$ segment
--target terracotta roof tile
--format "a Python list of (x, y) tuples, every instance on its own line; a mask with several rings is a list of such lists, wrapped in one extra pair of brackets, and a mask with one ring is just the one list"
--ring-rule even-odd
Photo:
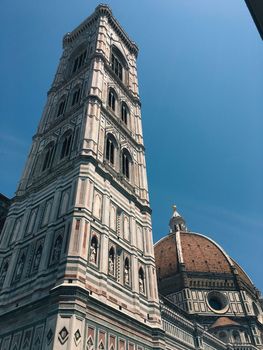
[(222, 327), (233, 326), (240, 326), (240, 324), (234, 321), (227, 317), (219, 317), (212, 325), (210, 328), (210, 329)]

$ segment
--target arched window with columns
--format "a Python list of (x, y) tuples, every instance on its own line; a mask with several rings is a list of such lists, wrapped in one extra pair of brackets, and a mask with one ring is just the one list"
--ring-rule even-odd
[(116, 158), (117, 146), (117, 142), (115, 138), (112, 134), (107, 134), (106, 139), (106, 160), (112, 165), (116, 165)]
[(120, 50), (114, 45), (112, 46), (111, 55), (111, 66), (112, 70), (117, 77), (124, 83), (126, 83), (127, 72), (128, 70), (128, 65), (126, 60), (124, 56)]
[(42, 171), (44, 171), (50, 168), (52, 164), (54, 153), (55, 148), (55, 144), (54, 142), (50, 142), (44, 149), (42, 154), (43, 156)]
[(69, 131), (65, 132), (61, 139), (60, 143), (61, 147), (60, 154), (60, 160), (67, 157), (70, 153), (71, 146), (72, 140), (72, 132), (71, 130), (67, 130)]
[(131, 178), (131, 172), (132, 162), (132, 158), (128, 150), (126, 148), (122, 150), (121, 157), (121, 163), (122, 175), (124, 175), (129, 181)]
[(108, 98), (108, 106), (115, 112), (117, 109), (117, 95), (114, 89), (112, 88), (109, 89)]
[(129, 114), (129, 110), (126, 103), (124, 102), (122, 102), (121, 107), (121, 120), (125, 123), (123, 124), (128, 125)]
[(56, 116), (57, 118), (62, 116), (64, 114), (66, 105), (66, 96), (63, 96), (59, 101), (57, 110), (57, 114)]

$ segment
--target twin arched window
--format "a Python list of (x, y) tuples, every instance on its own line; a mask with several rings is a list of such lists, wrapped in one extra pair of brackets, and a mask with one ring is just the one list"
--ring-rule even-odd
[[(117, 109), (118, 102), (118, 98), (116, 93), (114, 89), (110, 88), (109, 90), (108, 97), (108, 105), (112, 110), (113, 111), (118, 113), (118, 107)], [(124, 102), (122, 102), (120, 108), (120, 116), (122, 121), (127, 125), (128, 125), (129, 111), (129, 109), (126, 103)]]
[[(116, 164), (116, 155), (118, 146), (115, 138), (112, 134), (108, 134), (106, 138), (106, 160), (113, 166), (117, 165)], [(132, 178), (131, 177), (131, 170), (132, 158), (129, 152), (125, 147), (121, 152), (121, 173), (128, 179)]]
[(80, 69), (84, 64), (86, 60), (87, 54), (87, 50), (86, 50), (83, 52), (74, 59), (74, 61), (72, 69), (72, 73), (74, 73), (80, 70)]
[(124, 56), (121, 52), (116, 46), (112, 46), (111, 62), (111, 66), (112, 70), (119, 79), (123, 82), (125, 79), (125, 75), (127, 68), (127, 64), (126, 60)]
[[(40, 155), (39, 161), (42, 162), (42, 172), (50, 168), (52, 164), (54, 158), (55, 148), (55, 143), (52, 141), (45, 147), (42, 153), (42, 155)], [(69, 155), (71, 150), (72, 140), (73, 136), (72, 131), (67, 131), (62, 137), (60, 141), (60, 151), (59, 160), (63, 159)]]

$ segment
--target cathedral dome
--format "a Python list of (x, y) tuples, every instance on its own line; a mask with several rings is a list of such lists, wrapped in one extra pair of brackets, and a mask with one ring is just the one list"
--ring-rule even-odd
[(232, 259), (227, 254), (218, 244), (211, 239), (201, 234), (188, 231), (186, 227), (185, 222), (174, 206), (174, 212), (170, 222), (170, 234), (159, 241), (155, 244), (155, 256), (160, 292), (165, 295), (169, 294), (185, 287), (193, 287), (197, 288), (201, 287), (218, 289), (219, 288), (235, 288), (238, 282), (255, 294), (255, 288), (251, 280), (239, 265)]
[(206, 275), (206, 277), (218, 275), (226, 275), (233, 277), (237, 274), (240, 278), (248, 287), (253, 288), (253, 285), (249, 277), (235, 261), (231, 259), (219, 245), (209, 238), (198, 233), (177, 231), (179, 232), (174, 232), (165, 237), (155, 244), (155, 256), (158, 276), (159, 280), (173, 277), (183, 271), (187, 273), (196, 273)]

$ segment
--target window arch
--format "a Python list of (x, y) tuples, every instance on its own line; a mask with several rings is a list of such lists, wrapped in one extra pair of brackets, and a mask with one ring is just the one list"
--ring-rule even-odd
[(78, 104), (80, 100), (80, 96), (81, 90), (79, 86), (75, 88), (74, 89), (72, 93), (72, 97), (71, 104), (72, 107)]
[(121, 119), (126, 125), (128, 124), (129, 110), (125, 102), (122, 102), (121, 109)]
[(131, 170), (132, 158), (128, 150), (123, 148), (121, 156), (122, 170), (122, 174), (128, 179), (132, 178), (131, 177)]
[(72, 131), (67, 131), (62, 137), (61, 142), (61, 146), (60, 159), (62, 159), (68, 156), (70, 152), (71, 145), (72, 139)]
[(124, 80), (125, 72), (125, 71), (127, 68), (127, 64), (126, 60), (121, 52), (116, 46), (112, 46), (111, 63), (111, 67), (116, 76), (122, 81)]
[(106, 138), (106, 159), (111, 165), (115, 165), (116, 157), (117, 142), (115, 138), (112, 134), (108, 134)]
[(117, 95), (114, 89), (110, 88), (109, 90), (108, 97), (108, 104), (110, 108), (114, 111), (116, 111), (117, 99)]
[(72, 72), (73, 74), (80, 70), (83, 65), (85, 64), (87, 56), (87, 51), (85, 48), (85, 50), (81, 52), (77, 57), (76, 55), (73, 61), (72, 68)]
[(109, 251), (108, 263), (108, 267), (109, 273), (110, 274), (114, 276), (115, 274), (115, 252), (114, 247), (111, 247)]
[(55, 146), (54, 142), (50, 142), (45, 148), (43, 152), (43, 160), (42, 171), (43, 171), (51, 167), (52, 162), (54, 153)]
[(57, 115), (56, 116), (57, 118), (63, 115), (65, 111), (66, 103), (66, 97), (64, 96), (60, 99), (57, 111)]
[(96, 236), (94, 235), (91, 240), (90, 248), (90, 252), (89, 261), (95, 264), (97, 264), (98, 252), (98, 240)]
[(142, 267), (141, 266), (138, 273), (139, 281), (139, 292), (143, 294), (145, 293), (145, 287), (144, 282), (145, 284), (144, 277), (144, 271)]

